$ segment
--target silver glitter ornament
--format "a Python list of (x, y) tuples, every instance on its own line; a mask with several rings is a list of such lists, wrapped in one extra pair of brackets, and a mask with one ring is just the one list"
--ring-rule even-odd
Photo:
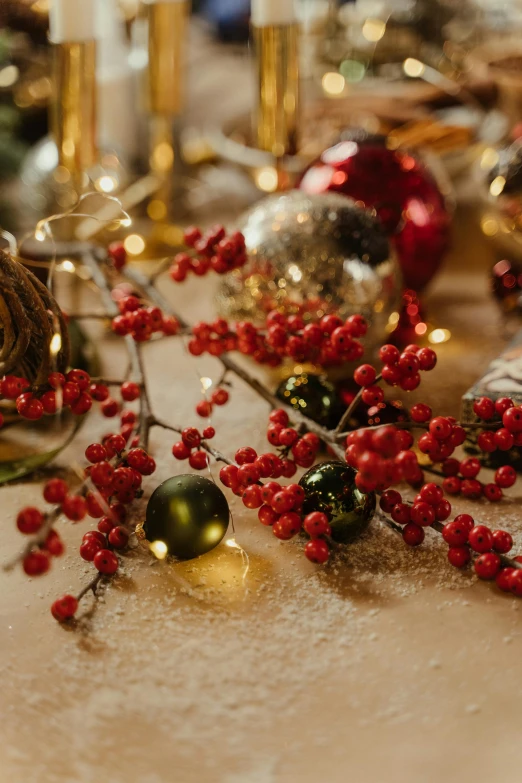
[(286, 312), (318, 317), (327, 312), (335, 312), (343, 318), (358, 312), (368, 319), (370, 327), (368, 340), (370, 344), (382, 338), (399, 294), (399, 274), (397, 261), (379, 222), (371, 213), (344, 196), (331, 193), (312, 195), (295, 190), (265, 198), (244, 214), (237, 228), (244, 233), (249, 259), (244, 267), (229, 274), (221, 285), (218, 302), (221, 314), (227, 318), (262, 322), (269, 311), (277, 307)]

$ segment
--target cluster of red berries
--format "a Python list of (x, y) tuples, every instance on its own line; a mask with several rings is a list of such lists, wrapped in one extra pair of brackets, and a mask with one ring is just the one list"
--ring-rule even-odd
[(442, 522), (448, 519), (451, 513), (451, 504), (444, 499), (443, 490), (434, 483), (425, 483), (411, 505), (403, 501), (400, 493), (390, 489), (382, 493), (380, 500), (380, 508), (390, 515), (394, 522), (403, 526), (402, 535), (405, 542), (410, 546), (418, 546), (423, 542), (425, 535), (424, 528), (431, 526), (435, 522)]
[[(291, 426), (288, 414), (282, 409), (275, 409), (270, 413), (267, 431), (267, 438), (270, 444), (279, 448), (280, 455), (283, 461), (284, 467), (282, 475), (289, 478), (295, 474), (297, 466), (305, 468), (311, 467), (319, 450), (321, 443), (320, 439), (316, 434), (309, 432), (301, 436), (296, 429)], [(289, 458), (290, 452), (293, 459)]]
[(124, 268), (127, 262), (127, 254), (124, 245), (121, 241), (116, 241), (109, 244), (107, 252), (110, 261), (115, 269), (119, 271)]
[(306, 323), (300, 315), (287, 316), (274, 309), (267, 315), (265, 324), (261, 329), (248, 321), (237, 322), (233, 328), (225, 319), (219, 319), (210, 324), (200, 323), (193, 328), (193, 336), (188, 345), (189, 351), (196, 356), (206, 353), (216, 356), (235, 350), (252, 357), (258, 363), (276, 367), (286, 358), (301, 362), (310, 361), (327, 366), (360, 359), (363, 354), (363, 347), (357, 338), (364, 336), (367, 330), (366, 320), (360, 315), (352, 315), (345, 321), (335, 315), (325, 315), (320, 320)]
[(423, 483), (423, 472), (419, 465), (416, 454), (411, 449), (413, 442), (413, 437), (409, 431), (397, 429), (394, 425), (384, 425), (375, 429), (367, 428), (362, 428), (349, 433), (346, 439), (345, 459), (349, 465), (358, 471), (355, 480), (358, 487), (361, 491), (367, 492), (376, 490), (381, 491), (403, 480), (415, 486)]
[(245, 265), (247, 259), (244, 236), (239, 231), (227, 236), (223, 225), (216, 225), (203, 235), (198, 227), (190, 227), (184, 233), (184, 241), (188, 248), (193, 249), (193, 253), (181, 252), (176, 255), (170, 268), (170, 278), (177, 283), (184, 281), (190, 272), (198, 276), (204, 276), (211, 270), (219, 274), (224, 274)]
[(188, 427), (183, 430), (181, 434), (181, 440), (175, 443), (172, 447), (172, 453), (175, 458), (179, 460), (184, 460), (188, 459), (191, 467), (196, 470), (203, 470), (208, 464), (208, 454), (200, 447), (203, 441), (212, 439), (215, 435), (215, 429), (211, 426), (207, 426), (201, 433), (196, 427)]
[[(57, 557), (63, 554), (65, 547), (59, 535), (54, 529), (50, 529), (44, 541), (33, 549), (23, 560), (23, 568), (26, 574), (30, 576), (40, 575), (47, 572), (51, 566), (51, 557)], [(19, 531), (26, 535), (33, 535), (39, 532), (46, 520), (46, 515), (35, 507), (25, 507), (18, 513), (16, 523)]]
[(217, 387), (210, 395), (209, 399), (206, 398), (199, 401), (195, 406), (195, 410), (198, 415), (203, 418), (208, 418), (212, 413), (214, 405), (221, 406), (226, 404), (229, 399), (229, 393), (224, 387)]
[(324, 538), (329, 536), (331, 532), (326, 514), (313, 512), (303, 517), (302, 508), (305, 497), (304, 489), (298, 484), (283, 486), (274, 479), (263, 484), (261, 478), (275, 479), (282, 476), (289, 477), (295, 473), (295, 464), (289, 476), (289, 471), (285, 469), (287, 460), (275, 454), (269, 453), (258, 455), (256, 451), (250, 447), (242, 447), (235, 454), (235, 464), (225, 465), (220, 471), (220, 481), (237, 496), (241, 497), (243, 504), (249, 509), (258, 509), (258, 518), (261, 523), (272, 528), (273, 533), (279, 540), (289, 540), (303, 530), (312, 538), (305, 546), (305, 556), (314, 563), (325, 563), (329, 555), (329, 547)]
[[(420, 371), (431, 371), (437, 364), (437, 355), (433, 349), (412, 344), (407, 346), (401, 353), (394, 345), (386, 344), (379, 349), (379, 357), (383, 365), (380, 376), (389, 386), (397, 386), (406, 391), (412, 391), (418, 387), (421, 381)], [(357, 384), (363, 387), (362, 398), (367, 405), (375, 405), (383, 401), (384, 394), (381, 388), (375, 385), (378, 378), (376, 368), (369, 364), (364, 364), (356, 369), (354, 373), (354, 379)]]
[[(476, 525), (473, 518), (468, 514), (460, 514), (451, 521), (447, 522), (442, 529), (442, 536), (448, 545), (448, 560), (454, 567), (463, 568), (470, 563), (474, 552), (478, 555), (474, 562), (474, 569), (479, 578), (485, 580), (495, 580), (501, 590), (522, 596), (522, 569), (503, 566), (500, 555), (506, 555), (513, 547), (513, 538), (506, 530), (493, 530), (484, 525)], [(419, 493), (411, 504), (404, 502), (400, 493), (391, 489), (382, 493), (380, 500), (380, 508), (391, 516), (394, 522), (402, 526), (402, 537), (409, 546), (418, 546), (423, 542), (425, 535), (425, 528), (432, 526), (436, 522), (445, 522), (451, 514), (451, 504), (444, 498), (442, 488), (432, 482), (422, 485)], [(522, 557), (518, 556), (513, 559), (517, 562), (522, 562)]]
[(148, 342), (155, 333), (170, 336), (178, 334), (180, 329), (179, 321), (173, 316), (164, 314), (158, 306), (146, 306), (134, 293), (117, 299), (120, 314), (112, 320), (112, 329), (119, 336), (131, 335), (136, 342)]
[[(0, 383), (0, 394), (2, 398), (15, 401), (17, 412), (24, 418), (31, 420), (38, 420), (45, 414), (52, 415), (66, 407), (76, 415), (83, 415), (90, 410), (94, 401), (99, 402), (102, 414), (109, 418), (114, 416), (121, 410), (118, 401), (110, 397), (109, 387), (101, 383), (91, 381), (90, 374), (80, 369), (72, 369), (65, 375), (54, 371), (48, 377), (48, 387), (37, 391), (27, 391), (31, 386), (27, 379), (11, 375), (4, 376)], [(140, 395), (140, 386), (130, 380), (121, 384), (120, 391), (122, 399), (127, 402), (135, 401)], [(122, 424), (131, 424), (132, 413)]]

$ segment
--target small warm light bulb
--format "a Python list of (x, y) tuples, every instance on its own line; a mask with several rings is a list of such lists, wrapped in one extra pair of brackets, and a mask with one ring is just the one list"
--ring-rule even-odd
[(36, 240), (40, 242), (44, 241), (46, 236), (45, 232), (42, 228), (36, 227), (34, 235)]
[(278, 174), (275, 168), (271, 167), (265, 167), (258, 170), (255, 174), (255, 180), (258, 188), (266, 192), (273, 192), (277, 190), (278, 184)]
[(441, 328), (437, 328), (430, 333), (428, 337), (429, 342), (433, 344), (439, 344), (445, 342), (449, 340), (451, 336), (451, 332), (447, 329)]
[(201, 377), (200, 379), (202, 387), (205, 391), (209, 389), (212, 385), (212, 381), (210, 378), (206, 377)]
[(504, 189), (506, 183), (506, 179), (500, 175), (495, 177), (491, 183), (489, 190), (491, 195), (496, 197), (500, 195)]
[(52, 338), (50, 344), (50, 351), (51, 355), (56, 356), (60, 351), (62, 347), (62, 339), (60, 333), (55, 333)]
[(329, 95), (333, 95), (337, 96), (342, 94), (346, 84), (344, 76), (340, 73), (331, 71), (324, 74), (322, 78), (322, 87), (324, 92)]
[(155, 540), (149, 544), (149, 549), (152, 553), (158, 560), (162, 560), (166, 558), (168, 553), (168, 549), (166, 543), (161, 540)]
[(137, 234), (131, 234), (124, 240), (124, 247), (127, 252), (131, 255), (137, 255), (141, 254), (144, 250), (146, 245), (143, 237)]
[(118, 183), (115, 177), (107, 175), (99, 177), (95, 184), (96, 189), (104, 193), (109, 193), (113, 192), (116, 188)]
[(423, 75), (425, 69), (425, 65), (420, 61), (414, 58), (408, 58), (403, 62), (403, 67), (404, 73), (408, 76), (412, 78), (418, 78)]
[(367, 18), (362, 28), (362, 34), (365, 39), (370, 42), (377, 42), (383, 38), (386, 30), (386, 23), (382, 20), (375, 18)]
[(62, 270), (70, 273), (74, 273), (75, 269), (74, 264), (69, 260), (64, 260), (60, 266)]

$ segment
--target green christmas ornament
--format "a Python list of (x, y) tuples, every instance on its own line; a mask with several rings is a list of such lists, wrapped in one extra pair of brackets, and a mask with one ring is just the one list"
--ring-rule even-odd
[(328, 461), (313, 467), (306, 472), (299, 482), (306, 493), (302, 511), (307, 514), (317, 510), (328, 515), (332, 531), (332, 537), (336, 542), (345, 543), (353, 539), (365, 530), (373, 516), (376, 505), (376, 498), (373, 492), (366, 494), (360, 491), (355, 484), (355, 470), (344, 463), (339, 461)]
[(182, 559), (192, 559), (208, 552), (217, 546), (224, 536), (228, 527), (230, 514), (226, 497), (218, 486), (207, 478), (197, 475), (180, 475), (168, 479), (158, 486), (148, 502), (143, 530), (153, 552), (159, 559), (171, 554)]
[(334, 386), (322, 376), (306, 373), (302, 373), (290, 377), (281, 383), (276, 392), (276, 396), (317, 423), (329, 428), (334, 428), (342, 416), (342, 406)]

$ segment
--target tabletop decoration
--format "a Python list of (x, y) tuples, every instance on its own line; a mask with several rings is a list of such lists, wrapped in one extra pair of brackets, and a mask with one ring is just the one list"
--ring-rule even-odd
[(281, 307), (309, 319), (316, 311), (327, 312), (334, 311), (345, 317), (353, 313), (362, 313), (371, 325), (367, 340), (377, 342), (384, 332), (398, 299), (398, 271), (396, 259), (383, 230), (374, 216), (343, 196), (331, 193), (309, 195), (297, 190), (265, 197), (244, 214), (238, 224), (244, 238), (248, 261), (224, 279), (219, 292), (219, 309), (225, 317), (262, 322), (271, 309)]
[(317, 161), (304, 172), (298, 187), (309, 194), (332, 192), (343, 194), (375, 210), (392, 241), (398, 255), (405, 286), (418, 290), (424, 288), (438, 271), (449, 242), (451, 219), (443, 193), (430, 170), (420, 158), (406, 151), (390, 148), (385, 137), (374, 136), (361, 131), (345, 131), (337, 143), (325, 150)]
[[(260, 328), (246, 320), (233, 325), (222, 319), (190, 325), (176, 313), (158, 290), (155, 275), (145, 275), (126, 263), (125, 248), (118, 242), (105, 249), (84, 243), (76, 253), (98, 291), (105, 311), (94, 316), (111, 319), (113, 331), (122, 336), (129, 358), (129, 375), (120, 379), (96, 378), (77, 368), (51, 373), (42, 385), (8, 374), (1, 380), (0, 393), (13, 398), (21, 415), (33, 420), (45, 415), (44, 399), (81, 415), (98, 402), (105, 417), (120, 420), (101, 440), (88, 446), (81, 486), (74, 488), (61, 478), (50, 478), (42, 489), (47, 508), (24, 507), (17, 514), (16, 525), (28, 541), (20, 554), (3, 567), (10, 569), (19, 563), (30, 577), (46, 573), (64, 548), (56, 524), (62, 516), (75, 523), (91, 517), (97, 528), (84, 533), (79, 555), (94, 566), (93, 579), (75, 596), (65, 595), (52, 605), (53, 616), (61, 622), (73, 618), (81, 601), (90, 591), (96, 596), (117, 570), (135, 534), (158, 560), (172, 553), (191, 558), (211, 549), (225, 534), (229, 518), (226, 498), (212, 481), (185, 475), (173, 477), (151, 494), (144, 523), (132, 526), (127, 513), (144, 494), (143, 482), (157, 470), (149, 438), (156, 427), (173, 433), (172, 455), (176, 461), (188, 462), (193, 471), (209, 471), (213, 463), (222, 463), (218, 478), (282, 542), (301, 535), (305, 556), (314, 564), (326, 563), (333, 549), (362, 532), (374, 513), (410, 546), (420, 546), (429, 527), (449, 545), (448, 561), (459, 569), (472, 562), (480, 579), (495, 580), (500, 589), (522, 596), (522, 557), (507, 557), (513, 543), (509, 533), (501, 529), (493, 531), (465, 513), (452, 517), (452, 506), (445, 495), (501, 501), (504, 489), (514, 485), (517, 476), (510, 463), (497, 467), (493, 482), (483, 483), (478, 478), (483, 466), (479, 457), (454, 458), (454, 451), (465, 442), (467, 432), (478, 431), (477, 443), (484, 455), (522, 442), (522, 408), (507, 397), (481, 397), (473, 403), (474, 421), (461, 424), (451, 417), (435, 415), (425, 403), (415, 402), (398, 422), (347, 429), (359, 402), (376, 407), (385, 400), (383, 385), (413, 392), (438, 361), (434, 350), (411, 344), (402, 352), (391, 344), (381, 345), (378, 367), (368, 363), (358, 365), (353, 376), (358, 390), (333, 429), (309, 419), (305, 410), (281, 402), (264, 384), (231, 356), (236, 350), (262, 364), (276, 365), (296, 356), (323, 364), (362, 360), (368, 324), (362, 315), (318, 314), (306, 323), (298, 316), (271, 311)], [(196, 356), (209, 352), (223, 368), (218, 380), (202, 379), (202, 397), (194, 411), (206, 421), (201, 428), (162, 421), (153, 412), (143, 358), (146, 342), (174, 336), (186, 341), (189, 352)], [(212, 445), (217, 432), (209, 419), (214, 406), (226, 404), (237, 380), (244, 382), (270, 405), (266, 434), (270, 449), (260, 455), (249, 444), (238, 449), (232, 459)], [(187, 248), (206, 238), (208, 255), (232, 241), (235, 256), (244, 247), (241, 234), (228, 235), (219, 225), (206, 235), (193, 227), (186, 231)], [(322, 447), (328, 450), (328, 461), (314, 464)], [(309, 471), (298, 481), (291, 481), (301, 467)], [(135, 293), (122, 292), (121, 281), (131, 285)], [(181, 532), (182, 519), (189, 523), (187, 532)], [(408, 484), (417, 492), (410, 502)]]

